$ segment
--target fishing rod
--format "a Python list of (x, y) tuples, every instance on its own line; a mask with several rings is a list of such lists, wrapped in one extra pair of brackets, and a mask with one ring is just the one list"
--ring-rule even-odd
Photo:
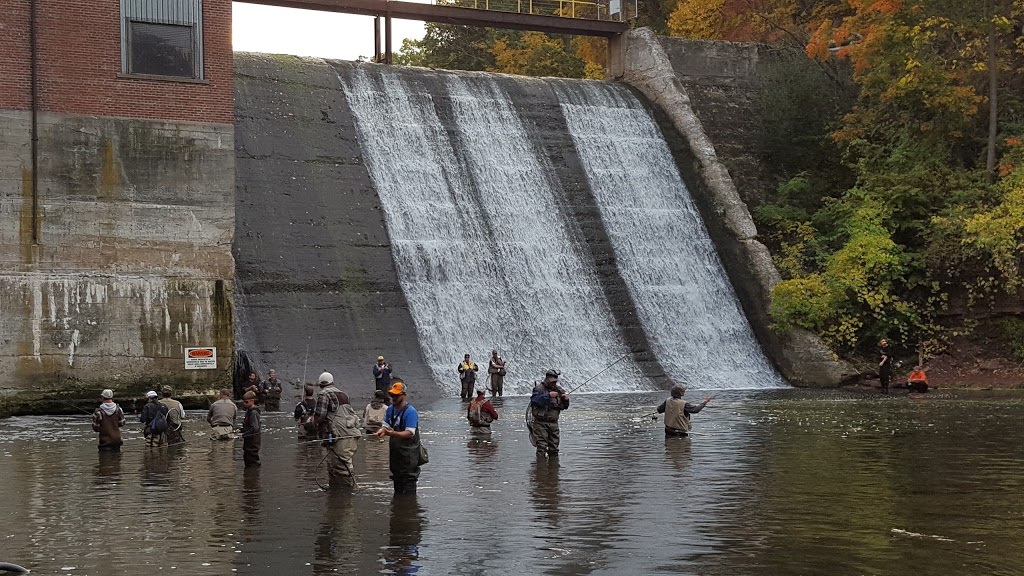
[(600, 371), (592, 376), (582, 383), (569, 390), (566, 394), (570, 394), (577, 390), (596, 378), (596, 377), (605, 372), (615, 365), (633, 354), (633, 352), (628, 352), (623, 355)]
[[(304, 362), (303, 373), (302, 385), (305, 386), (306, 384), (306, 373), (308, 361), (309, 344), (307, 340), (307, 343)], [(307, 339), (308, 341), (308, 336)]]

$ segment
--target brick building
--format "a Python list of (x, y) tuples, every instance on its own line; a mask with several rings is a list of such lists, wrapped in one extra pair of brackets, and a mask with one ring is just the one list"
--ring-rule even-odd
[[(0, 20), (0, 372), (12, 375), (0, 388), (0, 414), (5, 395), (40, 396), (52, 390), (79, 389), (85, 397), (111, 383), (129, 393), (164, 382), (192, 390), (207, 390), (229, 382), (233, 337), (232, 304), (234, 211), (233, 86), (230, 0), (5, 0)], [(220, 356), (216, 370), (184, 370), (184, 348), (216, 345)]]

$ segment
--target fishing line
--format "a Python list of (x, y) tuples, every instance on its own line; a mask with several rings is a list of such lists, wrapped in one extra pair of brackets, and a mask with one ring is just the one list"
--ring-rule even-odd
[(571, 389), (567, 394), (570, 394), (577, 390), (596, 378), (598, 376), (608, 370), (615, 365), (633, 354), (633, 352), (628, 352), (623, 355), (600, 371), (592, 376), (582, 383)]

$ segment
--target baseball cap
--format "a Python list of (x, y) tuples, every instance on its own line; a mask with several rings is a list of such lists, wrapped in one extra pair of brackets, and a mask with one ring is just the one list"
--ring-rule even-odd
[(395, 382), (391, 387), (388, 392), (391, 395), (397, 395), (406, 394), (406, 388), (403, 382)]
[(334, 384), (334, 378), (332, 374), (328, 372), (323, 372), (319, 377), (318, 381), (321, 385), (324, 384)]
[(477, 390), (476, 391), (477, 395), (484, 395), (486, 392), (485, 388), (479, 387), (475, 389)]
[(104, 389), (101, 393), (101, 398), (108, 399), (114, 398), (113, 397), (113, 391), (109, 389)]
[(159, 395), (156, 392), (151, 390), (146, 393), (146, 397), (149, 398), (155, 398)]
[(377, 360), (384, 360), (384, 357), (382, 356), (378, 356)]

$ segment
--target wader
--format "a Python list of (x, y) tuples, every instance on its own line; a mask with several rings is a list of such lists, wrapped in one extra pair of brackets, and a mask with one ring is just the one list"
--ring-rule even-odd
[(545, 454), (556, 455), (559, 449), (560, 435), (559, 425), (557, 421), (551, 422), (544, 422), (534, 419), (530, 426), (529, 431), (537, 450), (537, 454), (547, 453)]
[(492, 396), (503, 396), (503, 385), (504, 375), (499, 373), (494, 373), (490, 375), (491, 390)]
[[(420, 471), (420, 437), (418, 427), (413, 437), (408, 439), (389, 437), (389, 467), (394, 485), (394, 495), (415, 495)], [(395, 431), (401, 432), (406, 429), (403, 416), (406, 408), (404, 406), (397, 418), (388, 423)]]

